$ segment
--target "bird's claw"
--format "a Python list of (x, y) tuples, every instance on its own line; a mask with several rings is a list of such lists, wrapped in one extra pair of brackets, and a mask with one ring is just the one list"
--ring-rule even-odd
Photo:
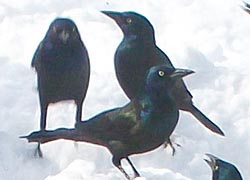
[(36, 157), (43, 158), (43, 154), (41, 150), (40, 144), (40, 142), (35, 150), (34, 156)]
[(164, 148), (168, 148), (166, 147), (170, 146), (172, 150), (172, 156), (174, 156), (176, 152), (176, 148), (173, 146), (176, 145), (177, 147), (181, 147), (181, 145), (177, 143), (172, 143), (170, 139), (169, 139), (165, 141), (163, 145)]

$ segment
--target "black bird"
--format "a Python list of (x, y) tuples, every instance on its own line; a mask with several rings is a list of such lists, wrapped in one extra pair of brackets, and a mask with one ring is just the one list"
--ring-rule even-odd
[[(51, 23), (47, 32), (44, 38), (39, 45), (33, 57), (31, 66), (34, 67), (37, 73), (39, 97), (40, 99), (40, 108), (41, 112), (40, 119), (40, 127), (41, 131), (45, 131), (46, 127), (46, 122), (48, 104), (66, 100), (74, 100), (77, 107), (76, 114), (76, 120), (78, 123), (81, 119), (82, 113), (82, 107), (86, 94), (88, 88), (90, 72), (90, 64), (87, 50), (82, 41), (76, 25), (72, 20), (65, 18), (57, 18)], [(38, 145), (37, 151), (40, 157), (42, 157), (42, 153), (40, 149), (40, 145)]]
[(59, 139), (65, 139), (88, 142), (107, 147), (113, 155), (112, 161), (115, 166), (125, 175), (127, 179), (131, 179), (122, 167), (121, 161), (124, 157), (131, 166), (136, 177), (140, 176), (138, 172), (128, 157), (133, 154), (143, 153), (155, 149), (164, 143), (172, 133), (178, 123), (179, 112), (173, 97), (173, 86), (178, 79), (194, 72), (189, 70), (168, 68), (167, 66), (157, 66), (150, 69), (144, 82), (145, 86), (140, 96), (139, 96), (123, 107), (117, 108), (103, 112), (86, 121), (78, 122), (75, 128), (73, 129), (60, 128), (53, 131), (46, 131), (45, 133), (41, 133), (41, 131), (34, 132), (27, 136), (21, 138), (27, 138), (29, 142), (35, 142), (44, 143)]
[(209, 160), (205, 159), (205, 160), (211, 168), (213, 173), (212, 178), (212, 180), (243, 180), (243, 179), (240, 173), (236, 167), (232, 164), (228, 162), (222, 160), (218, 158), (213, 155), (209, 154), (205, 154), (211, 159)]
[[(131, 99), (139, 95), (141, 90), (143, 87), (143, 79), (148, 69), (153, 66), (158, 65), (165, 65), (169, 67), (174, 69), (174, 67), (167, 55), (156, 45), (155, 38), (154, 29), (151, 23), (143, 16), (137, 13), (133, 12), (123, 12), (105, 11), (101, 12), (113, 19), (118, 25), (122, 31), (124, 36), (122, 41), (116, 50), (114, 59), (115, 61), (115, 69), (117, 78), (122, 88), (129, 99)], [(179, 109), (190, 112), (205, 126), (212, 131), (223, 136), (224, 134), (221, 129), (204, 115), (192, 102), (192, 95), (187, 89), (182, 79), (178, 79), (180, 80), (175, 84), (174, 93), (175, 100)]]
[(246, 11), (246, 12), (250, 14), (250, 4), (247, 3), (243, 1), (244, 5), (243, 7), (242, 5), (242, 9)]

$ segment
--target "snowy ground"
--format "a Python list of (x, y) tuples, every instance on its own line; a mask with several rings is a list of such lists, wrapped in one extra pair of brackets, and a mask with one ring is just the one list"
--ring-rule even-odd
[[(195, 70), (197, 73), (185, 79), (194, 97), (194, 102), (215, 122), (227, 133), (225, 138), (217, 136), (204, 128), (190, 115), (186, 113), (181, 113), (180, 121), (172, 137), (175, 142), (181, 144), (181, 147), (177, 147), (177, 154), (172, 158), (170, 149), (160, 148), (152, 152), (130, 157), (143, 176), (150, 180), (207, 180), (211, 179), (211, 171), (203, 160), (204, 153), (208, 152), (223, 158), (237, 165), (245, 180), (250, 179), (250, 160), (249, 156), (250, 148), (250, 95), (250, 38), (249, 34), (250, 26), (250, 16), (240, 8), (241, 1), (235, 0), (177, 0), (173, 1), (159, 0), (155, 1), (145, 0), (136, 1), (132, 0), (84, 0), (80, 1), (76, 0), (67, 1), (57, 0), (24, 0), (0, 0), (0, 116), (1, 120), (0, 133), (0, 180), (89, 180), (111, 180), (124, 179), (123, 175), (111, 165), (111, 154), (104, 148), (80, 142), (77, 149), (73, 142), (63, 140), (46, 144), (42, 146), (45, 158), (41, 159), (34, 158), (33, 154), (36, 146), (18, 138), (21, 135), (25, 135), (34, 130), (38, 130), (40, 114), (36, 89), (36, 74), (30, 67), (31, 58), (39, 42), (44, 36), (51, 21), (57, 16), (70, 17), (76, 22), (84, 42), (89, 52), (91, 63), (91, 80), (84, 107), (84, 120), (104, 110), (123, 105), (128, 101), (119, 86), (114, 75), (113, 62), (113, 55), (122, 37), (121, 31), (112, 20), (100, 13), (100, 10), (115, 10), (120, 11), (133, 10), (145, 15), (155, 27), (157, 44), (167, 53), (176, 67), (189, 68)], [(75, 107), (72, 103), (60, 103), (49, 107), (48, 128), (53, 129), (59, 127), (72, 127), (74, 123)], [(132, 173), (126, 163), (124, 163), (126, 169)]]

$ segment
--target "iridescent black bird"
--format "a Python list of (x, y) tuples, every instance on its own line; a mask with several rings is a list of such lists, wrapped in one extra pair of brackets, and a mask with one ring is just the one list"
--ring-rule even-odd
[(107, 147), (113, 155), (112, 161), (115, 166), (125, 175), (127, 179), (131, 179), (122, 167), (121, 161), (124, 157), (131, 166), (136, 177), (140, 176), (138, 172), (128, 157), (133, 154), (143, 153), (157, 148), (165, 142), (173, 132), (178, 122), (179, 112), (173, 97), (173, 86), (178, 79), (194, 72), (189, 70), (168, 68), (167, 66), (157, 66), (150, 69), (145, 81), (143, 90), (138, 98), (131, 100), (131, 102), (124, 106), (103, 112), (86, 121), (78, 122), (74, 129), (68, 129), (62, 128), (52, 131), (46, 131), (46, 133), (41, 133), (41, 131), (34, 132), (27, 136), (21, 138), (26, 138), (31, 142), (45, 143), (51, 141), (59, 139), (65, 139), (88, 142)]
[[(158, 65), (165, 65), (169, 67), (174, 69), (174, 67), (167, 55), (156, 45), (155, 38), (154, 29), (150, 22), (143, 16), (137, 13), (133, 12), (123, 12), (103, 11), (101, 12), (113, 19), (118, 25), (122, 31), (124, 36), (122, 41), (119, 45), (115, 53), (115, 69), (117, 78), (122, 88), (127, 96), (131, 99), (139, 95), (143, 86), (143, 79), (148, 69), (153, 66)], [(212, 131), (220, 135), (224, 135), (220, 128), (210, 120), (193, 104), (192, 99), (192, 95), (187, 89), (182, 79), (180, 79), (176, 84), (174, 90), (174, 95), (178, 108), (182, 110), (187, 111), (191, 113), (205, 126)]]
[(244, 5), (243, 7), (242, 5), (242, 9), (246, 11), (246, 12), (250, 14), (250, 4), (247, 3), (243, 1)]
[(209, 157), (210, 160), (205, 159), (205, 160), (211, 168), (213, 173), (212, 178), (212, 180), (243, 180), (243, 179), (240, 173), (236, 167), (228, 162), (222, 160), (218, 158), (213, 155), (209, 154), (205, 154)]
[[(40, 127), (41, 131), (45, 131), (46, 127), (46, 119), (48, 106), (50, 103), (54, 103), (65, 100), (74, 100), (77, 107), (76, 114), (76, 120), (78, 123), (81, 119), (83, 102), (85, 98), (89, 83), (90, 69), (89, 57), (86, 49), (82, 41), (76, 25), (72, 20), (65, 18), (57, 18), (51, 23), (47, 32), (44, 38), (39, 45), (35, 53), (31, 64), (37, 72), (37, 78), (41, 112), (40, 119)], [(39, 143), (37, 151), (40, 157), (42, 157)]]

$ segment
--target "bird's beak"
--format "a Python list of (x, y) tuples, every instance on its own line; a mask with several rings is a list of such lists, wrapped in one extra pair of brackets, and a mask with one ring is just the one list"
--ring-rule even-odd
[(102, 13), (108, 16), (114, 20), (119, 24), (120, 21), (121, 23), (122, 19), (121, 20), (122, 13), (113, 11), (101, 11)]
[(194, 73), (194, 71), (187, 69), (175, 69), (175, 70), (170, 76), (170, 77), (174, 77), (181, 78), (190, 74)]
[(59, 35), (60, 40), (61, 39), (64, 44), (66, 44), (69, 37), (69, 33), (67, 31), (63, 30)]
[(218, 158), (215, 156), (211, 154), (206, 153), (205, 155), (210, 159), (208, 160), (209, 159), (204, 159), (204, 160), (210, 167), (213, 171), (216, 170), (217, 167), (216, 162), (219, 158)]

